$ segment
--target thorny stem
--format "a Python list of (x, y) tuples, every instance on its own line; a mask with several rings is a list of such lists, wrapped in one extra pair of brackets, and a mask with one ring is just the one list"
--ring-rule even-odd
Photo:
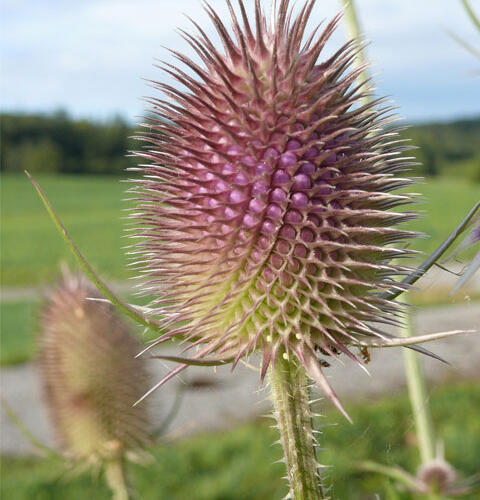
[(113, 500), (133, 500), (135, 497), (129, 484), (128, 479), (126, 462), (124, 456), (108, 462), (105, 466), (105, 475), (106, 481), (113, 494)]
[(279, 356), (269, 375), (272, 398), (274, 406), (274, 413), (280, 433), (284, 454), (290, 488), (290, 496), (295, 500), (326, 500), (319, 476), (315, 450), (316, 441), (313, 432), (308, 386), (308, 379), (304, 368), (293, 363)]
[[(424, 371), (422, 363), (417, 353), (409, 349), (405, 349), (404, 353), (405, 369), (409, 395), (413, 416), (414, 416), (420, 454), (422, 463), (425, 464), (434, 460), (436, 455), (435, 448), (435, 439), (431, 412), (428, 400), (428, 396)], [(405, 337), (409, 337), (413, 335), (413, 331), (412, 318), (411, 314), (407, 314), (405, 324), (403, 328), (403, 333)]]

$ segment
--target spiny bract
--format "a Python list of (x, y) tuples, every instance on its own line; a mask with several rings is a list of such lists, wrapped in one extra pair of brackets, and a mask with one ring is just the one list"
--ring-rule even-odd
[[(140, 167), (145, 177), (136, 183), (137, 203), (134, 218), (143, 241), (139, 246), (140, 268), (151, 277), (147, 292), (156, 294), (152, 312), (161, 316), (168, 331), (159, 341), (180, 337), (202, 347), (194, 355), (195, 360), (224, 359), (235, 363), (255, 350), (263, 351), (262, 376), (279, 355), (295, 357), (339, 406), (322, 373), (317, 354), (354, 356), (345, 347), (383, 333), (372, 324), (393, 322), (398, 309), (395, 304), (381, 297), (380, 292), (393, 287), (394, 277), (408, 270), (390, 262), (409, 254), (403, 243), (414, 235), (395, 227), (413, 215), (391, 210), (412, 200), (411, 195), (391, 193), (411, 183), (398, 175), (411, 163), (400, 155), (404, 149), (393, 130), (382, 131), (391, 109), (360, 103), (371, 89), (355, 83), (361, 70), (352, 70), (359, 44), (352, 40), (322, 62), (317, 61), (341, 16), (334, 18), (320, 34), (317, 27), (308, 37), (304, 34), (315, 0), (307, 1), (294, 16), (289, 0), (273, 3), (270, 22), (256, 0), (254, 23), (250, 23), (242, 0), (237, 13), (230, 3), (233, 36), (210, 5), (205, 6), (225, 49), (219, 52), (198, 24), (198, 36), (182, 33), (204, 64), (200, 64), (173, 50), (174, 55), (189, 69), (189, 74), (167, 63), (164, 68), (184, 89), (153, 82), (166, 98), (151, 98), (151, 115), (141, 138), (147, 145), (136, 155), (148, 162)], [(186, 367), (181, 365), (163, 380)]]
[(41, 314), (40, 365), (47, 401), (59, 443), (66, 452), (75, 458), (96, 462), (121, 456), (127, 451), (142, 448), (148, 441), (149, 423), (146, 406), (131, 407), (148, 387), (148, 379), (144, 360), (134, 359), (139, 350), (139, 346), (126, 327), (115, 315), (110, 305), (86, 299), (99, 296), (98, 291), (81, 276), (66, 274), (63, 280), (50, 294)]

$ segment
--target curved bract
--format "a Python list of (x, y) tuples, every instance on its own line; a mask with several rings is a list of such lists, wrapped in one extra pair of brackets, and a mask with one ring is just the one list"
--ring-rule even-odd
[(164, 68), (184, 89), (154, 82), (164, 96), (151, 99), (151, 116), (141, 137), (146, 147), (135, 154), (147, 163), (140, 167), (144, 178), (136, 181), (137, 205), (133, 217), (137, 225), (136, 235), (142, 238), (138, 267), (151, 278), (145, 289), (157, 296), (152, 306), (169, 330), (158, 342), (179, 336), (200, 347), (194, 359), (223, 358), (236, 362), (258, 349), (263, 352), (262, 377), (279, 356), (289, 357), (304, 365), (310, 374), (339, 406), (325, 379), (317, 354), (338, 356), (341, 352), (353, 358), (347, 346), (368, 344), (369, 338), (388, 343), (381, 324), (395, 324), (399, 306), (379, 295), (397, 285), (394, 279), (410, 271), (397, 262), (412, 253), (404, 245), (415, 235), (397, 227), (415, 215), (397, 208), (413, 201), (413, 195), (394, 192), (412, 183), (402, 175), (413, 162), (401, 153), (408, 148), (397, 138), (395, 129), (383, 127), (393, 119), (380, 99), (364, 106), (361, 99), (370, 93), (369, 83), (355, 84), (362, 68), (352, 69), (359, 46), (352, 40), (329, 57), (323, 56), (324, 47), (339, 22), (338, 15), (320, 31), (319, 26), (307, 33), (307, 24), (315, 2), (309, 0), (293, 12), (288, 0), (273, 3), (269, 21), (256, 0), (254, 17), (250, 21), (241, 0), (236, 11), (230, 4), (231, 27), (226, 26), (211, 7), (206, 8), (224, 48), (218, 51), (199, 25), (197, 37), (183, 33), (202, 63), (198, 64), (180, 53), (173, 52), (186, 70), (166, 64)]

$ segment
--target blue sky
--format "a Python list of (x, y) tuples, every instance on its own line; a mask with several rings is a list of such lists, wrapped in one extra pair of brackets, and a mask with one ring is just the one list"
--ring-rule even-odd
[[(176, 26), (191, 30), (185, 12), (213, 32), (198, 0), (3, 0), (1, 10), (1, 65), (0, 104), (2, 110), (47, 111), (63, 108), (76, 117), (103, 119), (119, 114), (131, 121), (141, 114), (145, 106), (140, 97), (156, 93), (142, 79), (168, 80), (164, 74), (153, 66), (154, 58), (173, 60), (163, 45), (190, 53), (189, 47), (175, 31)], [(356, 0), (364, 31), (371, 42), (368, 51), (377, 79), (378, 93), (390, 95), (400, 109), (399, 114), (410, 122), (455, 118), (480, 114), (480, 77), (472, 75), (480, 66), (480, 62), (453, 41), (444, 30), (448, 28), (480, 48), (480, 34), (475, 31), (458, 0)], [(318, 0), (313, 17), (315, 22), (331, 17), (339, 10), (340, 0)], [(332, 38), (328, 51), (332, 50), (344, 41), (345, 33), (341, 28)], [(211, 0), (211, 4), (222, 14), (226, 14), (225, 0)], [(473, 8), (480, 13), (480, 0), (471, 0)], [(246, 0), (246, 5), (253, 6), (253, 0)]]

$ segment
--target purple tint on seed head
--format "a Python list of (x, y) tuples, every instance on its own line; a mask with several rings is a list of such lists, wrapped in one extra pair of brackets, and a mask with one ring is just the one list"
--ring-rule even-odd
[(273, 254), (271, 257), (271, 263), (272, 263), (274, 268), (278, 270), (281, 268), (284, 261), (284, 259), (278, 255)]
[(337, 159), (337, 155), (334, 153), (333, 153), (326, 157), (324, 161), (327, 163), (334, 163)]
[(326, 148), (330, 148), (334, 146), (335, 145), (335, 141), (334, 140), (330, 140), (326, 142), (325, 145)]
[(270, 239), (264, 236), (260, 236), (257, 241), (258, 245), (262, 250), (266, 250), (270, 245)]
[(281, 203), (286, 202), (287, 196), (286, 192), (282, 189), (278, 188), (275, 188), (272, 192), (271, 197), (272, 202)]
[(287, 151), (280, 156), (279, 163), (280, 166), (285, 168), (290, 167), (296, 164), (297, 162), (297, 157), (293, 152), (289, 151)]
[(307, 162), (300, 166), (300, 167), (297, 172), (298, 173), (303, 174), (310, 175), (314, 173), (316, 169), (316, 167), (313, 163), (309, 162)]
[(279, 240), (276, 246), (276, 247), (279, 252), (283, 254), (288, 254), (288, 253), (290, 249), (290, 245), (287, 241), (283, 240)]
[(332, 178), (332, 172), (328, 170), (325, 170), (318, 178), (318, 180), (327, 180)]
[(306, 208), (308, 204), (308, 197), (306, 194), (302, 193), (294, 193), (291, 198), (291, 205), (296, 208)]
[(241, 172), (237, 174), (234, 179), (234, 183), (238, 185), (248, 185), (249, 181), (247, 175), (242, 172)]
[(247, 155), (243, 157), (242, 156), (241, 162), (245, 165), (249, 167), (253, 167), (255, 164), (255, 160), (251, 155)]
[(305, 174), (299, 174), (294, 176), (293, 181), (294, 181), (293, 185), (293, 189), (296, 190), (306, 190), (310, 189), (312, 184), (309, 176)]
[(309, 229), (302, 229), (301, 234), (301, 239), (306, 242), (313, 242), (315, 238), (315, 235), (313, 231)]
[(309, 215), (307, 219), (308, 221), (318, 227), (321, 225), (321, 221), (320, 218), (314, 215)]
[(306, 257), (308, 252), (306, 247), (305, 246), (301, 244), (297, 244), (295, 247), (294, 251), (294, 255), (297, 257), (304, 258)]
[(274, 280), (275, 274), (270, 268), (265, 268), (262, 273), (264, 279), (267, 283), (271, 283)]
[(309, 160), (313, 159), (317, 156), (318, 156), (319, 151), (315, 146), (311, 146), (305, 153), (304, 152), (303, 159)]
[(229, 199), (232, 203), (239, 203), (245, 200), (245, 194), (240, 191), (236, 189), (235, 189), (230, 192)]
[(262, 257), (262, 253), (259, 250), (255, 249), (250, 253), (251, 257), (255, 262), (259, 262), (260, 261)]
[(252, 195), (260, 195), (264, 194), (268, 191), (268, 187), (266, 183), (262, 181), (257, 181), (253, 184), (252, 189)]
[(234, 146), (230, 146), (227, 150), (227, 154), (233, 156), (241, 155), (242, 151), (238, 146), (232, 145)]
[(234, 166), (230, 163), (225, 163), (222, 169), (222, 173), (225, 175), (229, 175), (235, 172)]
[(319, 137), (319, 134), (315, 132), (312, 132), (312, 133), (309, 138), (309, 141), (317, 141)]
[(333, 188), (332, 187), (327, 181), (321, 180), (317, 180), (315, 184), (316, 184), (317, 188), (316, 189), (316, 194), (323, 195), (327, 195), (332, 192)]
[(284, 238), (288, 239), (289, 240), (294, 240), (296, 236), (296, 232), (294, 228), (292, 226), (286, 225), (284, 226), (283, 226), (280, 232), (280, 235)]
[(215, 180), (218, 178), (211, 172), (206, 172), (204, 177), (206, 181), (210, 181)]
[(279, 219), (282, 215), (282, 211), (281, 207), (275, 204), (271, 203), (272, 204), (269, 204), (267, 208), (267, 212), (266, 212), (268, 216), (274, 219)]
[(221, 232), (224, 234), (228, 234), (232, 230), (231, 226), (230, 226), (226, 224), (222, 224), (221, 227)]
[(263, 156), (263, 159), (273, 158), (277, 158), (279, 156), (279, 152), (274, 148), (273, 147), (269, 147), (265, 152)]
[[(284, 134), (280, 132), (276, 132), (271, 136), (271, 140), (274, 142), (278, 142), (283, 140), (284, 136)], [(280, 123), (281, 119), (277, 122)]]
[(207, 221), (207, 223), (212, 224), (215, 220), (216, 219), (215, 216), (211, 215), (208, 215), (206, 219)]
[(263, 143), (259, 140), (253, 140), (251, 143), (252, 145), (255, 149), (259, 149), (263, 147)]
[(202, 186), (199, 186), (197, 190), (197, 194), (205, 194), (209, 193), (208, 189), (206, 187)]
[(258, 224), (258, 220), (256, 217), (249, 213), (247, 213), (243, 218), (243, 223), (247, 228), (251, 228)]
[(292, 139), (288, 141), (286, 147), (287, 151), (295, 150), (300, 148), (302, 145), (298, 140)]
[(275, 231), (275, 225), (272, 221), (267, 219), (263, 222), (262, 227), (261, 229), (262, 233), (270, 235), (274, 233)]
[(296, 122), (293, 126), (292, 128), (294, 132), (299, 132), (304, 130), (305, 128), (303, 124), (299, 122)]
[(321, 116), (315, 113), (313, 114), (312, 115), (310, 120), (311, 122), (315, 122), (319, 120), (320, 120)]
[(255, 168), (255, 172), (258, 176), (262, 176), (262, 175), (270, 172), (270, 168), (269, 167), (266, 163), (262, 162), (260, 163), (258, 163)]
[(214, 198), (208, 198), (208, 206), (211, 208), (217, 208), (219, 205), (219, 201)]
[(300, 223), (302, 220), (302, 216), (298, 211), (294, 210), (288, 210), (286, 214), (285, 215), (285, 221), (291, 223)]
[(226, 183), (220, 180), (218, 181), (216, 181), (214, 185), (214, 190), (219, 193), (222, 192), (226, 191), (228, 187)]
[(254, 213), (258, 213), (262, 212), (266, 204), (257, 198), (253, 198), (249, 203), (249, 210), (253, 212)]
[(290, 177), (288, 173), (283, 170), (277, 170), (274, 174), (273, 176), (272, 183), (274, 186), (277, 186), (285, 184), (289, 182), (290, 181)]
[(224, 213), (225, 217), (228, 219), (232, 219), (238, 216), (238, 212), (237, 212), (230, 207), (226, 207)]
[(341, 204), (337, 201), (332, 201), (330, 204), (331, 207), (338, 210), (338, 209), (342, 209), (342, 208)]

